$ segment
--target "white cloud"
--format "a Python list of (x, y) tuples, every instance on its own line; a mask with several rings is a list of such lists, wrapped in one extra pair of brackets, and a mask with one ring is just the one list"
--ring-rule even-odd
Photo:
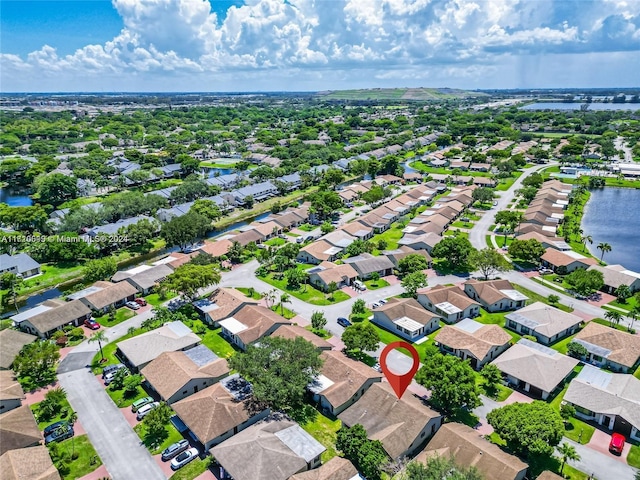
[(203, 84), (220, 79), (229, 79), (232, 90), (244, 77), (249, 85), (294, 88), (291, 84), (275, 85), (276, 78), (315, 82), (332, 82), (349, 77), (348, 72), (354, 72), (352, 83), (370, 80), (413, 79), (417, 82), (432, 79), (481, 80), (515, 62), (544, 53), (636, 52), (640, 49), (640, 1), (604, 0), (606, 8), (599, 2), (568, 2), (560, 0), (373, 0), (252, 0), (241, 6), (231, 6), (222, 21), (212, 12), (209, 0), (111, 0), (125, 25), (119, 35), (102, 45), (90, 44), (69, 55), (59, 56), (54, 46), (46, 45), (22, 58), (10, 52), (0, 55), (1, 77), (5, 90), (18, 89), (25, 84), (60, 89), (50, 83), (54, 79), (59, 83), (69, 76), (96, 82), (114, 78), (119, 82), (117, 90), (133, 76), (147, 78), (159, 84), (181, 75), (194, 81), (200, 77)]

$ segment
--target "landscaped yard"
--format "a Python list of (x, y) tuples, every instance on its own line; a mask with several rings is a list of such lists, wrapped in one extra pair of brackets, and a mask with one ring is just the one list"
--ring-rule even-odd
[(121, 307), (115, 312), (115, 316), (113, 320), (110, 320), (110, 314), (106, 314), (95, 319), (101, 325), (107, 327), (111, 327), (131, 318), (135, 315), (134, 311), (126, 307)]
[(222, 358), (228, 358), (234, 354), (235, 350), (233, 346), (222, 337), (222, 329), (220, 328), (209, 328), (205, 334), (198, 335), (202, 338), (202, 343), (217, 355)]
[(291, 319), (297, 315), (296, 312), (293, 311), (289, 309), (288, 308), (277, 304), (271, 307), (271, 310), (277, 313), (287, 319), (287, 320)]
[(106, 392), (118, 408), (128, 407), (132, 405), (134, 401), (142, 398), (148, 396), (148, 393), (140, 386), (137, 387), (135, 394), (133, 394), (126, 396), (125, 395), (124, 389), (116, 390), (111, 390), (111, 385), (106, 388)]
[[(525, 288), (517, 284), (513, 284), (514, 289), (525, 295), (530, 299), (526, 304), (530, 304), (538, 301), (547, 304), (551, 305), (545, 296), (543, 296)], [(572, 312), (574, 308), (561, 304), (555, 304), (551, 306), (553, 306), (563, 311), (568, 312)]]
[[(565, 425), (565, 436), (574, 441), (583, 444), (587, 444), (590, 440), (595, 430), (594, 427), (577, 418), (570, 418)], [(561, 407), (562, 400), (568, 388), (568, 383), (561, 392), (557, 394), (549, 404), (559, 411)]]
[(304, 224), (297, 227), (297, 229), (307, 232), (310, 232), (317, 228), (318, 227), (313, 225), (306, 223), (308, 224)]
[(305, 423), (301, 424), (302, 428), (324, 446), (328, 449), (320, 456), (323, 464), (338, 454), (335, 447), (336, 439), (336, 433), (341, 425), (341, 421), (337, 419), (332, 420), (318, 412), (314, 419)]
[(568, 344), (572, 342), (575, 337), (575, 335), (571, 335), (571, 336), (565, 338), (559, 341), (552, 345), (551, 344), (551, 348), (561, 353), (566, 355), (567, 353), (567, 348)]
[(387, 250), (393, 250), (398, 248), (398, 241), (404, 236), (402, 231), (404, 227), (401, 224), (395, 223), (392, 227), (385, 231), (379, 234), (373, 236), (370, 241), (376, 246), (380, 240), (384, 240), (388, 245), (384, 248)]
[(632, 445), (629, 453), (627, 459), (627, 463), (631, 466), (635, 468), (640, 469), (640, 445)]
[(247, 296), (255, 300), (260, 300), (262, 297), (262, 295), (254, 289), (252, 289), (244, 287), (235, 287), (235, 289), (241, 292)]
[(280, 280), (273, 278), (274, 273), (271, 273), (265, 277), (257, 277), (262, 280), (281, 290), (286, 292), (295, 297), (308, 303), (315, 305), (330, 305), (344, 301), (350, 298), (347, 294), (341, 291), (337, 291), (333, 293), (333, 301), (329, 299), (327, 294), (317, 289), (310, 285), (304, 285), (300, 288), (296, 289), (292, 289), (288, 287), (286, 278)]
[(172, 291), (168, 291), (164, 299), (160, 299), (159, 294), (155, 293), (149, 295), (144, 297), (148, 303), (156, 307), (161, 305), (171, 299), (177, 296), (177, 293)]
[[(435, 347), (433, 340), (439, 330), (437, 330), (429, 334), (428, 340), (420, 344), (412, 344), (418, 353), (420, 358), (423, 359), (428, 355), (433, 353), (437, 347)], [(389, 344), (393, 342), (400, 341), (407, 342), (404, 338), (398, 336), (372, 323), (371, 323), (377, 332), (381, 342), (385, 344)], [(409, 356), (410, 354), (402, 349), (399, 349), (398, 351)]]
[[(50, 452), (57, 451), (57, 455), (52, 455), (52, 457), (62, 458), (66, 457), (70, 460), (66, 464), (68, 468), (68, 473), (65, 468), (61, 473), (62, 480), (74, 480), (82, 477), (95, 470), (103, 464), (89, 440), (87, 434), (69, 438), (61, 442), (53, 442), (49, 448)], [(71, 460), (73, 452), (78, 455), (75, 460)]]
[(47, 426), (57, 422), (68, 418), (68, 414), (72, 411), (71, 407), (66, 397), (60, 404), (61, 411), (55, 416), (44, 420), (40, 414), (39, 416), (39, 408), (40, 402), (31, 405), (30, 408), (33, 413), (35, 418), (38, 423), (38, 427), (41, 431)]
[(288, 242), (284, 239), (278, 237), (274, 237), (264, 242), (264, 244), (271, 246), (281, 246)]
[(364, 283), (369, 290), (374, 290), (385, 287), (389, 286), (389, 284), (386, 280), (382, 279), (379, 279), (375, 281), (373, 280), (366, 280)]
[(628, 299), (627, 298), (626, 303), (621, 303), (616, 300), (609, 303), (606, 305), (620, 308), (631, 311), (636, 305), (636, 297), (632, 297)]
[[(94, 374), (101, 373), (104, 366), (112, 364), (120, 363), (120, 361), (115, 355), (117, 347), (116, 341), (105, 344), (103, 341), (102, 346), (102, 352), (106, 361), (100, 363), (101, 357), (100, 351), (97, 352), (92, 361), (91, 367)], [(117, 340), (119, 342), (146, 332), (146, 329), (139, 328), (130, 333), (128, 333)]]
[(171, 480), (192, 480), (196, 478), (206, 471), (211, 464), (212, 457), (206, 457), (204, 460), (197, 458), (178, 470), (171, 476)]
[(599, 324), (625, 332), (628, 332), (628, 328), (625, 325), (615, 324), (612, 325), (610, 321), (600, 318), (595, 318), (590, 321), (592, 321)]
[(134, 429), (148, 450), (154, 455), (162, 452), (166, 448), (172, 444), (177, 442), (183, 438), (183, 437), (170, 421), (165, 427), (165, 437), (162, 439), (148, 436), (146, 427), (143, 421), (134, 426)]

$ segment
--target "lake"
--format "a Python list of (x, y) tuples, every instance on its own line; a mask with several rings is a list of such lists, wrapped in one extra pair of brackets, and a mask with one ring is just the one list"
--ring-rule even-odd
[(0, 188), (0, 203), (6, 203), (10, 206), (14, 207), (25, 206), (31, 206), (33, 202), (30, 197), (22, 192), (16, 192), (9, 188)]
[[(580, 103), (540, 102), (520, 107), (521, 110), (580, 110), (582, 106), (588, 104)], [(636, 103), (635, 104), (627, 103), (622, 104), (610, 103), (590, 103), (587, 111), (600, 111), (623, 110), (632, 110), (630, 111), (640, 110), (640, 104)]]
[(636, 189), (607, 187), (607, 188), (592, 190), (590, 199), (586, 207), (582, 222), (582, 227), (586, 235), (591, 235), (593, 239), (593, 244), (587, 246), (593, 255), (600, 259), (601, 251), (596, 248), (600, 242), (610, 243), (612, 252), (605, 253), (604, 260), (608, 265), (620, 264), (633, 271), (640, 272), (640, 217), (636, 210), (640, 204), (640, 190)]

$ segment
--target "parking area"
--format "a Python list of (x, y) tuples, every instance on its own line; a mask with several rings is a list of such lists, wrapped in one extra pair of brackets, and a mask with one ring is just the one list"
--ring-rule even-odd
[(598, 428), (597, 427), (589, 442), (587, 445), (590, 449), (596, 450), (612, 458), (620, 461), (626, 464), (631, 447), (631, 443), (626, 442), (621, 455), (615, 455), (609, 451), (609, 445), (611, 441), (611, 434), (608, 433)]

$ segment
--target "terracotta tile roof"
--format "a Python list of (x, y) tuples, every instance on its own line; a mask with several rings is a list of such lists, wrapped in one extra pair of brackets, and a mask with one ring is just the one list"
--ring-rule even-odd
[(573, 340), (604, 348), (610, 352), (605, 357), (606, 359), (630, 368), (637, 362), (640, 357), (640, 337), (635, 335), (593, 322), (589, 322), (584, 329), (579, 332)]
[(426, 448), (416, 457), (414, 461), (425, 462), (429, 457), (436, 456), (453, 457), (458, 465), (465, 467), (476, 467), (483, 478), (495, 480), (514, 480), (519, 477), (520, 472), (527, 469), (528, 465), (515, 456), (508, 454), (499, 447), (486, 440), (475, 430), (463, 424), (457, 423), (447, 423), (440, 428), (429, 442)]
[(249, 243), (254, 242), (259, 242), (264, 240), (265, 236), (259, 233), (257, 230), (251, 229), (239, 234), (229, 239), (233, 242), (237, 242), (244, 247), (248, 245)]
[(331, 404), (335, 408), (339, 407), (349, 400), (370, 380), (380, 381), (383, 376), (363, 363), (351, 359), (347, 357), (340, 351), (331, 351), (325, 351), (320, 355), (324, 363), (319, 373), (333, 382), (331, 386), (320, 391), (319, 394), (325, 397)]
[(310, 342), (319, 349), (328, 350), (332, 349), (332, 346), (329, 342), (310, 331), (297, 325), (282, 325), (275, 330), (275, 332), (270, 336), (286, 338), (292, 340), (298, 337), (301, 337)]
[(313, 257), (319, 260), (327, 260), (333, 255), (326, 252), (335, 247), (329, 243), (323, 240), (318, 240), (300, 249), (301, 252), (306, 252)]
[(358, 478), (358, 472), (351, 462), (349, 460), (339, 457), (333, 457), (333, 458), (318, 468), (309, 471), (296, 474), (288, 478), (288, 480), (353, 480), (354, 478)]
[(60, 480), (60, 476), (52, 461), (47, 448), (43, 446), (30, 447), (7, 451), (0, 458), (0, 478), (7, 480)]
[(586, 268), (593, 263), (587, 258), (575, 258), (565, 253), (560, 251), (553, 248), (547, 248), (541, 259), (556, 267), (564, 266), (568, 266), (575, 262), (578, 262), (585, 265), (585, 269)]
[(353, 236), (359, 237), (363, 237), (369, 235), (373, 232), (373, 229), (359, 222), (352, 222), (354, 223), (349, 223), (339, 228)]
[(394, 459), (405, 453), (431, 420), (441, 417), (441, 415), (427, 407), (419, 400), (411, 394), (406, 393), (399, 400), (388, 383), (376, 383), (371, 386), (357, 402), (338, 415), (339, 419), (349, 427), (360, 423), (366, 431), (369, 439), (380, 441), (388, 455)]
[(0, 438), (3, 440), (0, 443), (0, 455), (8, 451), (37, 445), (42, 439), (42, 435), (28, 404), (22, 406), (0, 415)]
[(466, 319), (461, 322), (457, 325), (445, 325), (437, 334), (434, 340), (453, 349), (460, 350), (467, 350), (479, 360), (483, 360), (493, 347), (506, 345), (511, 341), (512, 337), (498, 325), (484, 325), (472, 332), (463, 330), (461, 327), (464, 322), (468, 322), (479, 323), (472, 320)]
[(316, 275), (328, 286), (331, 282), (341, 283), (345, 278), (352, 279), (356, 278), (358, 274), (350, 264), (341, 264), (336, 266), (332, 268), (328, 268), (324, 270), (314, 273)]

